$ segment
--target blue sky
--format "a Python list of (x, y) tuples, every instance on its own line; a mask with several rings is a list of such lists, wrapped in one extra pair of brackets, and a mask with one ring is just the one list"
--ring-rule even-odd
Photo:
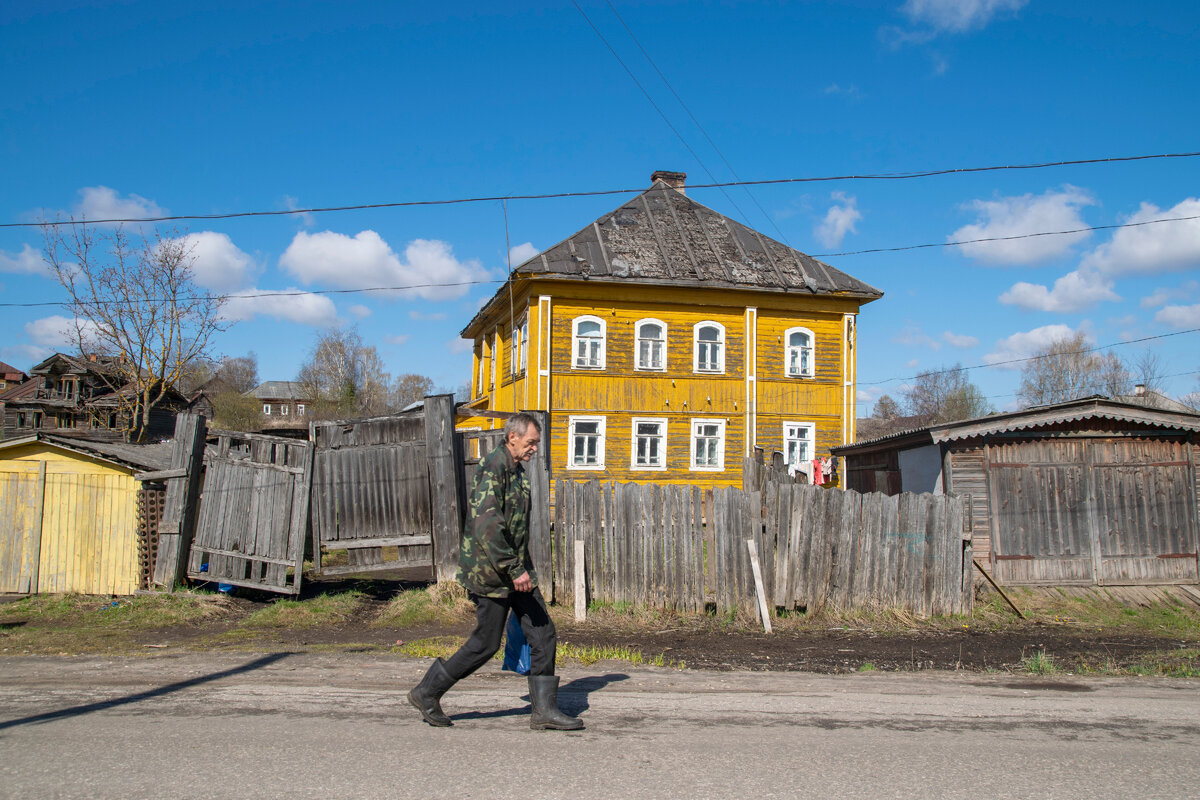
[[(671, 123), (667, 124), (572, 1), (503, 3), (107, 3), (3, 0), (0, 4), (0, 223), (25, 223), (56, 212), (102, 217), (224, 213), (474, 197), (645, 188), (656, 168), (687, 172), (689, 183), (892, 173), (1200, 151), (1200, 6), (1190, 3), (903, 0), (884, 2), (577, 2)], [(688, 191), (699, 201), (812, 255), (1106, 226), (1087, 233), (854, 255), (824, 255), (824, 260), (886, 292), (860, 316), (860, 412), (919, 370), (1018, 359), (1053, 337), (1082, 329), (1097, 345), (1163, 337), (1113, 348), (1130, 360), (1149, 347), (1165, 362), (1173, 395), (1197, 389), (1198, 351), (1200, 320), (1200, 219), (1131, 226), (1157, 218), (1200, 216), (1200, 157), (946, 175), (908, 180), (851, 180)], [(217, 354), (257, 353), (261, 379), (291, 379), (324, 326), (354, 323), (395, 375), (417, 371), (450, 388), (469, 379), (471, 354), (457, 334), (497, 285), (441, 286), (387, 294), (320, 294), (325, 290), (498, 280), (507, 265), (504, 208), (490, 202), (180, 223), (195, 240), (197, 282), (235, 296), (226, 311), (234, 325), (215, 342)], [(509, 201), (507, 243), (523, 255), (550, 247), (630, 195)], [(57, 303), (64, 295), (40, 266), (41, 237), (36, 228), (0, 227), (0, 304)], [(0, 359), (26, 369), (61, 344), (62, 308), (0, 306)], [(971, 376), (998, 409), (1013, 405), (1019, 372), (1010, 365), (973, 370)], [(293, 297), (236, 297), (290, 289)]]

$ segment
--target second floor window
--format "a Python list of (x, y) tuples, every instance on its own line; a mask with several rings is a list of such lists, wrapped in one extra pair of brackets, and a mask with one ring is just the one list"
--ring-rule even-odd
[(573, 366), (579, 368), (603, 369), (605, 365), (605, 322), (599, 318), (591, 316), (583, 316), (575, 319), (573, 323), (573, 349), (574, 353)]
[(637, 323), (636, 330), (636, 364), (638, 370), (664, 370), (666, 366), (665, 356), (666, 334), (666, 325), (658, 320), (642, 320)]
[(814, 336), (810, 330), (803, 328), (792, 328), (785, 333), (786, 349), (786, 374), (792, 376), (811, 377), (814, 373)]
[(699, 372), (714, 372), (718, 373), (724, 371), (724, 343), (725, 329), (719, 323), (711, 322), (700, 322), (694, 328), (694, 350), (695, 358), (694, 371)]

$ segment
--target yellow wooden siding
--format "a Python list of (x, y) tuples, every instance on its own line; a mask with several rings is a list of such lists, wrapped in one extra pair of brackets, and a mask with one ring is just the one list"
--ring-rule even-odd
[[(782, 448), (783, 422), (812, 422), (815, 427), (815, 452), (820, 455), (846, 440), (847, 410), (853, 411), (853, 373), (846, 375), (845, 316), (858, 313), (858, 298), (661, 286), (634, 286), (603, 282), (536, 280), (520, 286), (514, 300), (516, 319), (528, 313), (530, 342), (528, 370), (511, 385), (499, 371), (500, 384), (481, 407), (506, 411), (538, 407), (551, 413), (550, 443), (554, 476), (644, 481), (689, 481), (703, 475), (726, 483), (739, 483), (742, 457), (753, 443), (769, 451)], [(606, 420), (606, 471), (567, 470), (569, 416), (604, 416)], [(631, 424), (634, 417), (668, 418), (668, 470), (661, 471), (630, 470)], [(715, 418), (727, 420), (724, 474), (690, 471), (690, 419)], [(600, 318), (606, 327), (604, 369), (574, 368), (573, 323), (580, 315)], [(657, 319), (667, 326), (666, 367), (662, 372), (636, 369), (636, 324), (642, 319)], [(724, 326), (724, 372), (697, 374), (694, 369), (694, 326), (701, 321), (714, 321)], [(785, 332), (792, 327), (805, 327), (814, 333), (814, 376), (786, 376)], [(470, 332), (491, 349), (498, 329), (501, 333), (500, 360), (506, 370), (509, 351), (507, 303), (498, 304), (492, 316), (478, 321)], [(746, 433), (751, 418), (756, 430), (748, 443)], [(747, 347), (754, 347), (753, 357), (747, 364)]]
[[(89, 594), (132, 594), (138, 587), (136, 508), (137, 483), (128, 471), (93, 460), (38, 445), (27, 445), (6, 453), (0, 464), (0, 480), (9, 485), (6, 496), (18, 482), (37, 481), (39, 462), (45, 462), (45, 483), (38, 568), (37, 592), (75, 592)], [(36, 511), (29, 507), (20, 521), (32, 532)]]
[(29, 592), (31, 576), (35, 573), (37, 554), (34, 550), (34, 540), (42, 506), (40, 492), (41, 478), (35, 464), (31, 470), (28, 465), (0, 462), (0, 525), (4, 525), (0, 533), (0, 592)]

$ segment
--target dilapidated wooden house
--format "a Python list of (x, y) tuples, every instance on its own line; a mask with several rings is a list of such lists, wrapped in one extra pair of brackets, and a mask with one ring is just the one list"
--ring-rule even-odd
[(1123, 585), (1198, 582), (1198, 497), (1200, 493), (1200, 414), (1152, 408), (1142, 404), (1093, 397), (1051, 405), (931, 426), (833, 449), (834, 454), (845, 458), (847, 488), (865, 492), (924, 492), (968, 496), (976, 559), (983, 559), (999, 582), (1007, 584), (1084, 584)]

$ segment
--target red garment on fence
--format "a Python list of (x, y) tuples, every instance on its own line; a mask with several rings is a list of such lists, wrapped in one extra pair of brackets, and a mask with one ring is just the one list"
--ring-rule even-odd
[(820, 459), (813, 459), (813, 485), (821, 485), (825, 482), (822, 467), (822, 463)]

